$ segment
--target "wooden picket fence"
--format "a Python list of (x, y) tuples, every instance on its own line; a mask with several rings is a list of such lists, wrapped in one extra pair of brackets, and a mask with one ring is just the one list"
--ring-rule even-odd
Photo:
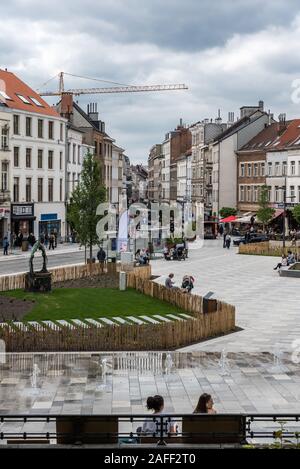
[[(51, 328), (43, 324), (32, 326), (27, 324), (20, 328), (12, 325), (0, 327), (0, 339), (4, 340), (7, 352), (95, 351), (156, 350), (176, 349), (202, 340), (235, 331), (235, 307), (220, 301), (216, 301), (216, 311), (203, 315), (203, 298), (197, 295), (190, 295), (182, 292), (178, 289), (169, 289), (151, 280), (151, 266), (140, 266), (127, 273), (127, 286), (149, 296), (168, 302), (193, 316), (193, 319), (156, 324), (102, 326), (101, 328), (91, 325), (84, 327), (74, 325), (59, 326)], [(52, 269), (52, 279), (53, 283), (95, 275), (117, 274), (118, 268), (116, 264), (108, 265), (104, 268), (98, 264), (78, 265)], [(8, 290), (18, 288), (24, 288), (24, 279), (21, 275), (2, 277), (1, 288)]]
[(282, 245), (276, 245), (271, 242), (263, 242), (259, 243), (239, 244), (239, 254), (270, 256), (281, 257), (283, 253), (287, 254), (288, 251), (292, 251), (296, 255), (298, 252), (297, 247), (287, 247), (283, 248)]

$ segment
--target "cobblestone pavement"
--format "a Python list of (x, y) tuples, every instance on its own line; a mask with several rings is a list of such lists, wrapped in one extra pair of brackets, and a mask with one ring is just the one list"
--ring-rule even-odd
[(221, 241), (205, 241), (204, 248), (190, 245), (189, 259), (180, 262), (172, 261), (158, 260), (152, 263), (153, 273), (157, 275), (164, 275), (157, 281), (164, 282), (166, 275), (173, 271), (178, 287), (184, 274), (192, 274), (196, 280), (193, 292), (203, 295), (210, 291), (215, 293), (214, 297), (232, 304), (236, 306), (236, 324), (244, 330), (239, 332), (184, 348), (188, 351), (202, 350), (211, 351), (219, 351), (225, 348), (229, 351), (242, 352), (274, 351), (274, 348), (289, 351), (293, 351), (293, 341), (300, 338), (300, 279), (280, 277), (273, 268), (279, 260), (273, 257), (238, 255), (237, 248), (223, 249)]

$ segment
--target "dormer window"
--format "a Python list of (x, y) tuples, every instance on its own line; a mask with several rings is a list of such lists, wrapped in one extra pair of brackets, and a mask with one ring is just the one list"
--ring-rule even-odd
[(43, 104), (42, 104), (35, 98), (30, 96), (30, 100), (37, 106), (42, 107), (44, 107)]
[(6, 100), (11, 100), (13, 99), (4, 92), (5, 91), (0, 91), (0, 96)]
[(23, 102), (23, 103), (31, 105), (31, 103), (27, 98), (22, 95), (18, 94), (15, 95)]

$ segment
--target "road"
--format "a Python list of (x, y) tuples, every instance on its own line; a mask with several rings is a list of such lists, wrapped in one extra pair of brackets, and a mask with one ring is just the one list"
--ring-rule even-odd
[[(59, 251), (52, 253), (48, 257), (48, 266), (49, 268), (57, 266), (69, 265), (84, 262), (85, 258), (84, 250), (80, 251), (61, 252)], [(0, 264), (0, 275), (10, 274), (15, 273), (27, 272), (28, 270), (29, 257), (25, 257), (22, 255), (13, 255), (8, 257), (7, 262), (1, 257)], [(37, 254), (34, 263), (36, 269), (40, 269), (42, 266), (42, 262), (40, 254)], [(94, 255), (95, 255), (97, 251), (95, 248)]]

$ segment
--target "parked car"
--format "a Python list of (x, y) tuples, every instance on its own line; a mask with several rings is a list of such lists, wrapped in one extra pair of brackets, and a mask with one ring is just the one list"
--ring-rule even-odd
[(235, 246), (239, 246), (240, 244), (255, 243), (269, 241), (269, 237), (267, 235), (258, 233), (251, 233), (250, 235), (250, 239), (246, 240), (246, 236), (239, 237), (235, 239), (234, 239), (233, 243)]

